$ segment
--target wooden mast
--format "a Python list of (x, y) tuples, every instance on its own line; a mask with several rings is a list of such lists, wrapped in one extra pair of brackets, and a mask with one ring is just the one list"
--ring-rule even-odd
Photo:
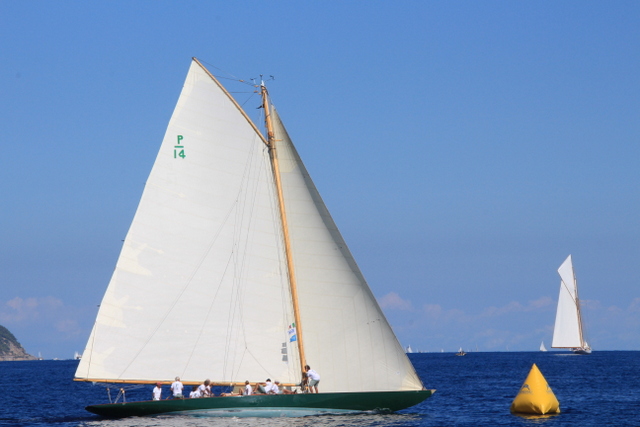
[(585, 341), (584, 339), (582, 319), (580, 303), (578, 292), (577, 279), (572, 264), (572, 270), (574, 283), (575, 295), (575, 302), (577, 310), (578, 320), (580, 339), (581, 348), (586, 349)]
[(279, 166), (275, 144), (275, 140), (268, 99), (268, 95), (266, 87), (261, 81), (261, 92), (265, 117), (265, 122), (267, 130), (267, 143), (273, 170), (278, 197), (280, 213), (281, 216), (289, 281), (292, 298), (295, 324), (300, 361), (301, 372), (305, 372), (306, 361), (303, 343), (302, 329), (300, 319), (296, 278), (292, 255), (287, 219), (282, 188)]

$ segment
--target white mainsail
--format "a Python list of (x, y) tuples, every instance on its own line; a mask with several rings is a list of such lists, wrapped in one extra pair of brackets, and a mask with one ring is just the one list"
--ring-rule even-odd
[(588, 349), (588, 345), (583, 338), (583, 330), (577, 286), (577, 283), (574, 272), (571, 255), (569, 255), (558, 270), (561, 280), (552, 345), (553, 348)]
[(545, 346), (543, 340), (540, 345), (540, 346), (539, 350), (546, 353), (547, 349)]
[(76, 374), (77, 379), (112, 381), (149, 381), (168, 380), (179, 374), (184, 382), (197, 382), (209, 377), (215, 382), (263, 381), (267, 376), (288, 383), (300, 382), (300, 360), (295, 338), (297, 326), (304, 337), (306, 362), (322, 375), (322, 391), (422, 390), (422, 384), (398, 342), (306, 170), (278, 116), (273, 109), (274, 135), (298, 292), (300, 326), (295, 324), (278, 199), (267, 147), (262, 136), (230, 96), (197, 61), (193, 62), (99, 311), (96, 321)]
[(80, 378), (118, 380), (161, 380), (180, 375), (184, 381), (200, 381), (208, 377), (221, 381), (278, 377), (282, 381), (293, 381), (298, 377), (281, 355), (282, 343), (287, 343), (287, 325), (293, 323), (284, 268), (280, 229), (274, 223), (278, 217), (267, 150), (260, 136), (216, 82), (197, 64), (193, 62), (149, 178), (104, 298), (76, 376)]

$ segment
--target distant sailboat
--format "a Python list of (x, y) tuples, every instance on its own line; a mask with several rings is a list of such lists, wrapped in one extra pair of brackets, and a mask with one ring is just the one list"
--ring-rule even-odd
[(82, 356), (81, 354), (76, 351), (74, 355), (74, 360), (80, 360)]
[(406, 353), (413, 353), (413, 351), (410, 345), (406, 348)]
[(578, 295), (577, 282), (573, 268), (571, 254), (558, 269), (561, 280), (557, 310), (552, 345), (553, 348), (568, 348), (575, 353), (580, 354), (591, 354), (591, 349), (584, 337), (584, 331), (581, 313), (580, 301)]
[(547, 352), (548, 351), (544, 344), (543, 340), (540, 345), (540, 351), (545, 352)]
[(467, 354), (463, 351), (462, 347), (461, 346), (459, 350), (456, 354), (456, 356), (463, 356)]

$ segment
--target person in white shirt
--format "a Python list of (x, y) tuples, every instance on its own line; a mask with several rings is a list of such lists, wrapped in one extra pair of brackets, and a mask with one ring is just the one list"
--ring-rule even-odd
[(175, 381), (171, 384), (171, 390), (173, 394), (173, 398), (175, 399), (179, 399), (183, 398), (183, 394), (182, 393), (183, 389), (183, 385), (180, 380), (180, 377), (175, 377)]
[(197, 398), (201, 397), (199, 392), (198, 390), (198, 386), (193, 386), (192, 390), (189, 395), (189, 398)]
[(152, 395), (153, 400), (161, 400), (162, 387), (161, 389), (162, 384), (161, 383), (157, 383), (155, 389), (154, 387)]
[(312, 369), (311, 369), (309, 365), (306, 365), (305, 368), (306, 373), (308, 377), (309, 382), (308, 384), (310, 392), (313, 393), (313, 392), (318, 393), (318, 385), (320, 380), (320, 376), (317, 372)]
[(210, 379), (206, 379), (203, 384), (202, 384), (198, 387), (198, 391), (200, 395), (199, 397), (210, 397), (211, 395)]
[(253, 394), (253, 390), (248, 380), (246, 380), (245, 383), (244, 392), (243, 390), (243, 395), (248, 396)]
[(281, 394), (281, 392), (279, 389), (279, 382), (277, 379), (273, 385), (272, 385), (270, 390), (268, 394)]
[(265, 383), (264, 389), (264, 393), (267, 394), (271, 394), (271, 391), (273, 387), (273, 383), (272, 383), (270, 378), (268, 378)]

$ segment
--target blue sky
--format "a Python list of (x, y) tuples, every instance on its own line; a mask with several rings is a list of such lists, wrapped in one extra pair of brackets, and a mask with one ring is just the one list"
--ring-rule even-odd
[(402, 343), (424, 351), (455, 351), (460, 346), (483, 351), (536, 350), (542, 340), (550, 345), (559, 283), (557, 268), (569, 254), (573, 254), (590, 341), (595, 350), (640, 350), (640, 143), (640, 4), (636, 2), (567, 2), (289, 1), (258, 2), (150, 1), (72, 2), (0, 2), (0, 131), (4, 140), (0, 166), (0, 324), (10, 329), (30, 353), (65, 359), (82, 350), (193, 55), (218, 73), (246, 79), (263, 74), (277, 77), (270, 84), (271, 95), (319, 190)]

